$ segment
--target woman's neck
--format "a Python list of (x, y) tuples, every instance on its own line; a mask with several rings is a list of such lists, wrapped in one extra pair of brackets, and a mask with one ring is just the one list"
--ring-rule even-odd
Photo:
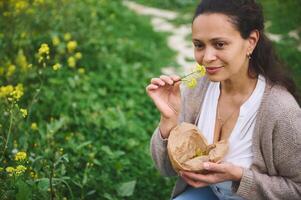
[(254, 78), (253, 78), (249, 76), (245, 77), (240, 77), (242, 76), (226, 80), (221, 82), (221, 93), (223, 94), (235, 96), (238, 95), (249, 95), (255, 89), (258, 77)]

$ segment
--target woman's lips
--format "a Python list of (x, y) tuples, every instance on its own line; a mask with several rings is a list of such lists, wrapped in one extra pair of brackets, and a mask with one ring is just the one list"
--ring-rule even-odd
[(214, 74), (218, 72), (222, 67), (206, 67), (206, 70), (208, 74)]

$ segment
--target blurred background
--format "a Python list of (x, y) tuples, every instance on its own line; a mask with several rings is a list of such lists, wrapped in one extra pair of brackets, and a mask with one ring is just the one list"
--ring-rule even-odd
[[(155, 31), (149, 15), (141, 15), (129, 8), (129, 4), (119, 0), (0, 0), (0, 114), (0, 190), (0, 199), (105, 199), (109, 200), (126, 199), (168, 199), (175, 179), (162, 177), (156, 170), (151, 160), (149, 150), (149, 141), (159, 119), (159, 114), (145, 92), (145, 88), (151, 77), (157, 76), (168, 67), (180, 72), (183, 66), (177, 60), (177, 52), (168, 45), (169, 31)], [(282, 60), (286, 62), (300, 90), (301, 84), (301, 0), (261, 0), (266, 17), (266, 30)], [(175, 28), (190, 23), (198, 0), (134, 0), (140, 4), (171, 11), (178, 14), (166, 20)], [(185, 39), (190, 42), (189, 33)]]

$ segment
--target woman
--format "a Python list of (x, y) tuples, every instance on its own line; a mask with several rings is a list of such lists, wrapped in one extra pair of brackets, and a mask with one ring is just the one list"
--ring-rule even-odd
[[(180, 89), (180, 77), (163, 75), (152, 79), (146, 90), (161, 114), (160, 122), (152, 137), (151, 144), (152, 156), (156, 166), (161, 173), (168, 176), (179, 175), (171, 197), (176, 200), (217, 199), (301, 199), (301, 171), (299, 167), (301, 163), (301, 110), (298, 104), (299, 100), (293, 81), (282, 71), (282, 66), (275, 55), (271, 43), (264, 34), (264, 21), (261, 7), (253, 0), (202, 0), (196, 10), (192, 25), (192, 40), (195, 48), (194, 52), (196, 62), (206, 67), (206, 76), (200, 79), (195, 89)], [(222, 163), (215, 163), (207, 162), (202, 166), (211, 173), (204, 174), (182, 171), (176, 174), (171, 165), (166, 149), (170, 130), (183, 121), (196, 124), (210, 144), (225, 139), (229, 141), (229, 151)]]

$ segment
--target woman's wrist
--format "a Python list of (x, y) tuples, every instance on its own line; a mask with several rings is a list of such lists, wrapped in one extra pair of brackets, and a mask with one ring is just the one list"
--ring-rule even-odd
[(159, 122), (159, 127), (161, 134), (162, 138), (165, 139), (169, 137), (169, 134), (172, 129), (176, 126), (177, 126), (178, 122), (178, 117), (170, 118), (165, 118), (162, 116), (161, 115), (160, 124)]
[(232, 176), (233, 176), (232, 180), (235, 181), (240, 182), (242, 178), (243, 174), (243, 168), (241, 167), (237, 167), (239, 166), (235, 167), (233, 171), (232, 172)]

